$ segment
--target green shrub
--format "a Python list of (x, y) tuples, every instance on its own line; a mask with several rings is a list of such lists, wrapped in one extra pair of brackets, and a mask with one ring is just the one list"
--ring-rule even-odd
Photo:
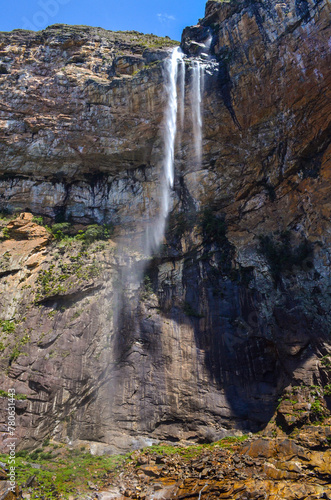
[(191, 317), (200, 318), (204, 317), (205, 316), (201, 314), (192, 307), (188, 302), (184, 302), (183, 306), (183, 310), (186, 315)]
[[(16, 400), (26, 400), (27, 398), (27, 396), (23, 394), (14, 394), (13, 397)], [(0, 390), (0, 397), (4, 397), (8, 398), (8, 397), (12, 398), (12, 396), (8, 394), (9, 393), (3, 390)]]
[(71, 224), (67, 222), (64, 222), (60, 223), (56, 223), (51, 227), (51, 231), (54, 236), (57, 240), (61, 240), (66, 236), (70, 234), (71, 226)]
[(29, 454), (29, 458), (34, 461), (34, 460), (38, 460), (39, 459), (39, 455), (44, 452), (43, 451), (41, 448), (39, 448), (35, 450)]
[(114, 231), (113, 230), (112, 226), (108, 225), (100, 225), (94, 224), (96, 225), (91, 225), (87, 227), (86, 231), (84, 232), (83, 237), (84, 241), (88, 243), (91, 243), (97, 240), (101, 240), (108, 239), (112, 233)]
[(74, 231), (74, 227), (68, 222), (64, 222), (60, 223), (55, 223), (51, 228), (51, 232), (57, 240), (71, 239), (70, 238), (83, 241), (89, 244), (97, 240), (105, 240), (110, 238), (113, 233), (114, 229), (113, 225), (109, 224), (99, 225), (100, 224), (95, 224), (87, 226), (86, 230), (80, 230), (77, 232)]
[(327, 371), (331, 371), (331, 356), (325, 356), (321, 358), (321, 364), (325, 370), (326, 369)]
[(214, 214), (213, 210), (211, 208), (207, 208), (200, 214), (200, 222), (204, 237), (205, 237), (208, 242), (214, 242), (221, 245), (227, 242), (226, 235), (226, 224), (224, 219)]
[(39, 454), (38, 455), (38, 460), (48, 460), (52, 458), (53, 457), (53, 453), (50, 451), (48, 452), (43, 452)]
[(328, 384), (324, 386), (324, 390), (323, 391), (324, 396), (329, 397), (331, 397), (331, 384)]
[(32, 220), (32, 222), (33, 222), (41, 226), (45, 225), (44, 224), (43, 217), (41, 216), (34, 216)]
[(2, 235), (0, 239), (3, 240), (10, 239), (10, 236), (8, 228), (4, 227), (2, 230)]
[(290, 271), (295, 267), (293, 266), (302, 267), (307, 258), (311, 256), (313, 251), (311, 243), (306, 240), (306, 239), (296, 247), (292, 247), (291, 242), (291, 235), (289, 231), (284, 231), (280, 236), (279, 241), (276, 241), (273, 235), (261, 235), (259, 238), (260, 242), (258, 251), (266, 257), (273, 277), (276, 282), (279, 281), (281, 272)]
[(19, 400), (26, 400), (27, 398), (28, 397), (24, 394), (16, 394), (14, 397), (14, 399)]
[(316, 400), (312, 403), (311, 407), (311, 411), (314, 415), (316, 419), (316, 420), (320, 421), (324, 420), (325, 416), (325, 410), (321, 404), (322, 403), (318, 400)]
[(153, 290), (151, 278), (147, 275), (144, 278), (143, 287), (142, 298), (143, 300), (147, 300), (153, 293)]
[(0, 326), (4, 332), (9, 333), (14, 333), (15, 331), (16, 326), (14, 322), (9, 320), (0, 320)]
[(9, 358), (9, 364), (17, 360), (21, 353), (21, 352), (17, 346), (15, 346)]
[(21, 450), (16, 452), (16, 457), (19, 458), (26, 458), (28, 455), (28, 451), (26, 450)]

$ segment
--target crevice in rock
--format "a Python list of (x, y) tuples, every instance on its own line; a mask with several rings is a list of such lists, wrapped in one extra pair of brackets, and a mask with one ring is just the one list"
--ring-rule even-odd
[[(264, 27), (262, 17), (259, 8), (260, 8), (259, 3), (258, 1), (254, 0), (250, 0), (250, 10), (252, 14), (255, 18), (259, 31), (265, 44), (271, 43), (270, 42), (270, 40), (266, 31)], [(264, 7), (267, 1), (264, 1)]]
[(307, 0), (295, 0), (295, 7), (296, 15), (306, 23), (310, 20), (310, 17), (309, 4)]
[(4, 75), (9, 74), (9, 72), (7, 68), (4, 64), (0, 64), (0, 75)]
[(105, 287), (101, 284), (95, 285), (93, 284), (82, 290), (79, 290), (75, 292), (64, 295), (58, 295), (58, 294), (44, 298), (40, 299), (35, 303), (38, 305), (42, 305), (46, 307), (49, 307), (53, 309), (60, 309), (65, 306), (66, 307), (72, 306), (76, 302), (81, 300), (87, 296), (91, 296), (91, 295)]
[(232, 83), (228, 65), (228, 62), (223, 59), (221, 53), (221, 58), (219, 62), (218, 81), (218, 85), (219, 89), (223, 102), (225, 106), (228, 110), (234, 123), (240, 131), (242, 128), (238, 120), (233, 107), (232, 102), (232, 98), (231, 94), (232, 88)]
[(9, 276), (10, 275), (14, 275), (18, 273), (21, 269), (9, 269), (11, 270), (7, 270), (1, 271), (0, 269), (0, 278), (3, 277)]
[(48, 394), (48, 395), (52, 393), (51, 392), (50, 388), (46, 387), (39, 382), (31, 380), (29, 380), (28, 383), (29, 388), (35, 392), (37, 393), (42, 392), (44, 392)]
[(324, 154), (329, 146), (331, 141), (330, 139), (331, 133), (331, 122), (328, 127), (323, 131), (318, 134), (306, 147), (298, 161), (299, 171), (301, 171), (304, 179), (311, 177), (312, 178), (318, 178), (320, 171)]
[(85, 406), (90, 403), (94, 400), (96, 399), (98, 393), (98, 389), (99, 388), (95, 389), (90, 393), (83, 397), (83, 399), (77, 403), (76, 407), (77, 409), (82, 407)]

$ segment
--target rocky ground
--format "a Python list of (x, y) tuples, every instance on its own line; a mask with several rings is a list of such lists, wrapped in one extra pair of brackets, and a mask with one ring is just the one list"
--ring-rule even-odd
[[(322, 428), (309, 428), (293, 440), (283, 437), (277, 439), (256, 437), (247, 439), (240, 445), (240, 439), (229, 439), (198, 451), (182, 449), (170, 456), (166, 453), (156, 453), (150, 452), (133, 454), (136, 463), (129, 464), (121, 475), (113, 478), (112, 485), (118, 488), (124, 498), (176, 498), (180, 499), (197, 498), (214, 499), (221, 498), (235, 500), (254, 499), (285, 500), (331, 498), (330, 478), (331, 464), (330, 441), (330, 427)], [(111, 495), (101, 494), (101, 498), (111, 498)]]
[[(257, 435), (230, 437), (208, 445), (181, 445), (161, 444), (140, 450), (123, 457), (92, 457), (80, 451), (75, 452), (48, 442), (38, 451), (19, 459), (18, 474), (19, 489), (16, 496), (7, 495), (0, 498), (8, 500), (16, 498), (34, 499), (39, 498), (68, 498), (72, 500), (148, 499), (215, 499), (220, 498), (235, 500), (255, 499), (266, 500), (313, 500), (331, 498), (331, 454), (330, 450), (331, 432), (330, 422), (325, 421), (323, 425), (306, 426), (289, 436), (278, 429), (276, 438)], [(4, 472), (0, 484), (4, 492), (6, 482)]]
[[(285, 3), (272, 1), (208, 2), (204, 20), (184, 32), (182, 46), (186, 53), (185, 120), (176, 145), (175, 181), (167, 230), (160, 252), (151, 259), (140, 253), (134, 243), (158, 212), (160, 177), (163, 155), (162, 131), (165, 101), (163, 61), (175, 42), (137, 33), (113, 33), (100, 29), (56, 25), (38, 33), (19, 31), (0, 34), (0, 207), (9, 218), (2, 220), (0, 294), (1, 345), (0, 374), (2, 430), (6, 429), (6, 393), (14, 386), (17, 394), (17, 431), (21, 447), (31, 451), (46, 439), (94, 447), (97, 452), (123, 452), (158, 440), (212, 442), (240, 430), (255, 432), (265, 428), (274, 417), (285, 431), (326, 417), (330, 399), (330, 141), (330, 67), (328, 46), (330, 3), (326, 0), (290, 0)], [(203, 153), (200, 165), (192, 153), (192, 57), (198, 57), (210, 36), (213, 64), (205, 74), (203, 102)], [(280, 398), (285, 411), (276, 413)]]

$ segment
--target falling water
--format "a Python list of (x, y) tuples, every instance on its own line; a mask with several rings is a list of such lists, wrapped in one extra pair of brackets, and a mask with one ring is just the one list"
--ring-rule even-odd
[(184, 130), (185, 112), (185, 63), (183, 57), (179, 60), (178, 87), (179, 90), (178, 95), (178, 112), (177, 129), (178, 127), (177, 133), (176, 142), (178, 146), (180, 157), (183, 157), (182, 138), (183, 132)]
[(179, 132), (181, 133), (182, 132), (184, 128), (185, 108), (185, 63), (182, 57), (180, 60), (180, 75), (179, 73), (180, 83), (179, 87), (180, 89), (180, 100), (179, 107), (180, 119), (179, 124), (180, 122), (180, 127)]
[[(178, 138), (179, 145), (181, 142), (181, 135), (184, 128), (185, 112), (185, 68), (184, 55), (180, 48), (176, 48), (165, 62), (165, 92), (167, 100), (164, 123), (163, 133), (164, 153), (161, 183), (161, 199), (160, 210), (158, 216), (152, 225), (146, 232), (145, 253), (149, 255), (158, 248), (164, 236), (166, 220), (170, 210), (170, 192), (174, 184), (174, 161), (177, 126), (177, 114), (179, 131)], [(198, 168), (201, 164), (202, 156), (202, 99), (204, 88), (204, 75), (205, 65), (198, 60), (194, 60), (192, 68), (191, 107), (194, 151), (194, 163)], [(179, 92), (177, 92), (177, 82), (178, 84)]]
[(171, 56), (165, 62), (165, 91), (167, 98), (167, 104), (165, 116), (164, 129), (163, 133), (164, 149), (163, 169), (161, 183), (161, 205), (159, 215), (157, 219), (154, 223), (152, 229), (147, 232), (146, 245), (146, 253), (149, 253), (157, 248), (163, 239), (165, 229), (166, 219), (169, 213), (170, 205), (170, 191), (174, 184), (174, 163), (175, 143), (177, 127), (178, 98), (177, 91), (178, 65), (182, 63), (183, 54), (180, 48), (175, 48)]
[[(131, 236), (129, 245), (126, 237), (119, 241), (117, 247), (119, 269), (116, 289), (113, 300), (114, 306), (114, 324), (119, 331), (129, 329), (133, 332), (133, 336), (139, 337), (140, 327), (137, 312), (140, 297), (138, 291), (141, 286), (147, 261), (158, 248), (163, 239), (165, 232), (166, 221), (170, 208), (170, 191), (174, 184), (174, 162), (177, 125), (178, 98), (177, 91), (178, 69), (184, 55), (178, 47), (172, 53), (170, 57), (165, 60), (164, 71), (164, 88), (166, 100), (166, 106), (163, 130), (163, 152), (161, 168), (159, 213), (151, 221), (142, 235), (139, 230)], [(137, 259), (136, 251), (141, 256)]]
[(194, 61), (192, 71), (192, 93), (191, 97), (192, 111), (193, 137), (194, 143), (195, 160), (198, 167), (201, 163), (202, 153), (202, 116), (201, 109), (204, 77), (204, 69), (199, 61)]
[[(123, 349), (122, 342), (130, 342), (130, 346), (136, 346), (135, 342), (139, 342), (141, 331), (140, 316), (137, 312), (139, 307), (144, 274), (150, 258), (159, 247), (165, 235), (166, 223), (171, 207), (171, 190), (174, 185), (174, 167), (176, 138), (181, 145), (181, 133), (184, 128), (185, 110), (185, 70), (184, 55), (180, 48), (176, 48), (164, 64), (164, 89), (166, 104), (162, 133), (163, 145), (163, 153), (160, 163), (161, 174), (159, 192), (159, 207), (158, 214), (149, 220), (146, 230), (141, 232), (141, 226), (146, 221), (144, 213), (137, 226), (138, 231), (130, 235), (130, 243), (126, 236), (117, 244), (118, 267), (114, 289), (113, 306), (113, 319), (114, 331), (119, 332), (116, 336), (116, 348), (120, 354)], [(199, 161), (201, 161), (202, 118), (201, 107), (203, 84), (204, 64), (194, 60), (193, 65), (191, 97), (194, 145)], [(131, 332), (129, 341), (127, 331)], [(150, 206), (154, 208), (152, 202)]]
[(166, 68), (168, 75), (166, 87), (166, 92), (168, 96), (168, 101), (166, 113), (164, 136), (165, 153), (164, 164), (164, 173), (165, 177), (164, 196), (165, 201), (164, 208), (164, 215), (167, 216), (169, 209), (169, 188), (173, 188), (174, 178), (174, 154), (177, 123), (177, 110), (178, 106), (177, 85), (178, 61), (182, 59), (183, 55), (179, 48), (176, 48), (173, 52), (171, 58), (168, 59), (166, 64), (167, 68)]

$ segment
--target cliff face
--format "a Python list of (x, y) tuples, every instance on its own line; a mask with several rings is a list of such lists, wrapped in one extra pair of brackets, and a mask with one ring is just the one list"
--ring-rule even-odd
[[(14, 387), (28, 398), (17, 402), (21, 443), (29, 446), (49, 435), (61, 440), (90, 440), (98, 450), (134, 446), (152, 438), (209, 440), (221, 436), (230, 429), (262, 429), (272, 418), (283, 390), (297, 387), (301, 411), (281, 405), (275, 418), (285, 431), (326, 416), (329, 402), (330, 366), (330, 202), (328, 193), (330, 172), (329, 119), (330, 115), (328, 41), (330, 4), (327, 0), (278, 3), (273, 1), (209, 2), (200, 25), (185, 29), (181, 46), (189, 56), (199, 57), (209, 43), (214, 62), (205, 70), (203, 102), (203, 155), (200, 163), (193, 159), (191, 105), (192, 70), (187, 60), (185, 121), (178, 138), (175, 159), (175, 186), (165, 243), (152, 260), (135, 250), (134, 239), (158, 208), (159, 178), (163, 152), (161, 129), (165, 103), (163, 62), (172, 42), (132, 33), (116, 34), (93, 28), (54, 26), (38, 34), (18, 31), (1, 35), (0, 115), (1, 181), (1, 207), (46, 216), (48, 222), (69, 219), (73, 224), (112, 223), (115, 227), (113, 239), (87, 245), (85, 239), (55, 241), (27, 215), (8, 224), (1, 247), (2, 390)], [(138, 267), (145, 267), (145, 277), (140, 283), (127, 277)], [(319, 386), (314, 395), (302, 387)]]
[[(148, 168), (160, 152), (157, 135), (163, 109), (161, 66), (157, 63), (167, 56), (174, 42), (135, 32), (113, 33), (101, 29), (55, 25), (38, 34), (18, 30), (8, 34), (0, 34), (1, 56), (3, 61), (1, 79), (1, 124), (0, 124), (2, 167), (1, 204), (9, 209), (29, 209), (52, 217), (64, 216), (87, 222), (88, 220), (100, 220), (108, 216), (113, 222), (123, 222), (125, 218), (134, 218), (140, 207), (131, 207), (132, 217), (127, 214), (127, 206), (132, 203), (131, 190), (141, 191), (144, 198), (148, 198), (148, 182), (153, 182), (153, 175)], [(131, 188), (125, 188), (131, 182)]]

